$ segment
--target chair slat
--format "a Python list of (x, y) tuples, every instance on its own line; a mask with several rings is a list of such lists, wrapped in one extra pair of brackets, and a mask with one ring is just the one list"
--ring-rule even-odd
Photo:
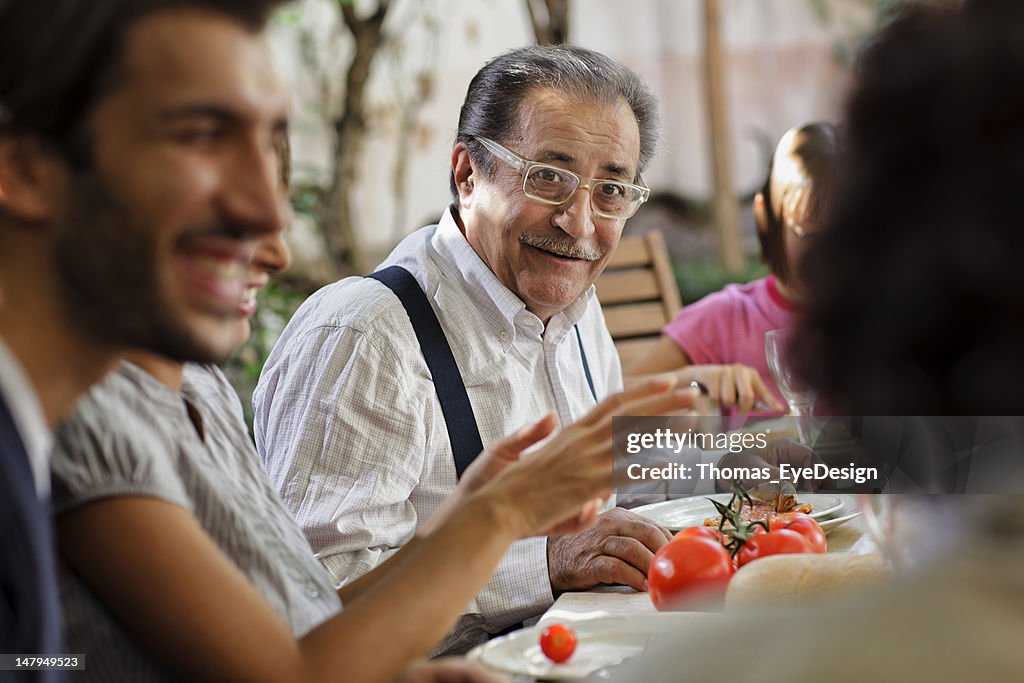
[(653, 270), (638, 268), (604, 273), (598, 280), (596, 284), (596, 289), (599, 300), (605, 305), (632, 301), (657, 300), (661, 298), (661, 289), (657, 278)]
[(634, 336), (657, 333), (668, 320), (664, 312), (663, 305), (659, 302), (629, 304), (610, 306), (604, 309), (606, 323), (613, 339), (628, 336)]

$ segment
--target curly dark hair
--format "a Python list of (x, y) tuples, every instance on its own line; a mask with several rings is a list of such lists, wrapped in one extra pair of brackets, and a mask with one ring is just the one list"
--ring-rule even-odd
[(888, 415), (1024, 415), (1024, 238), (1018, 206), (1024, 187), (1024, 4), (1018, 0), (981, 0), (960, 5), (915, 6), (886, 28), (862, 57), (858, 80), (848, 104), (846, 131), (849, 159), (828, 227), (805, 261), (804, 272), (810, 296), (800, 333), (801, 372), (834, 407), (852, 414)]

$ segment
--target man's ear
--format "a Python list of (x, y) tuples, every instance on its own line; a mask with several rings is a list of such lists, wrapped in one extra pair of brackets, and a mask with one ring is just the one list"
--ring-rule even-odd
[(460, 200), (460, 208), (468, 208), (475, 184), (475, 172), (467, 145), (463, 142), (458, 142), (453, 148), (451, 160), (452, 170)]
[(768, 226), (764, 198), (762, 193), (758, 192), (754, 197), (753, 202), (753, 211), (755, 220), (755, 224), (759, 233), (764, 234), (768, 231)]
[(48, 150), (36, 139), (25, 136), (0, 134), (0, 205), (7, 214), (29, 222), (43, 221), (52, 217), (54, 206), (53, 196), (59, 176), (63, 175), (59, 169), (62, 163), (52, 151)]

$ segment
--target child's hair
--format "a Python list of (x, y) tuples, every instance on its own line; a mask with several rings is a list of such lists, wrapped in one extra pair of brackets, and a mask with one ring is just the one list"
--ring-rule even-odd
[(835, 125), (825, 122), (813, 122), (789, 130), (781, 139), (773, 155), (768, 174), (760, 193), (764, 210), (758, 220), (764, 223), (757, 232), (761, 245), (761, 258), (780, 281), (789, 282), (792, 268), (788, 261), (784, 245), (784, 232), (787, 228), (787, 219), (793, 221), (798, 215), (801, 220), (819, 225), (824, 223), (826, 211), (835, 180), (841, 148), (839, 132)]

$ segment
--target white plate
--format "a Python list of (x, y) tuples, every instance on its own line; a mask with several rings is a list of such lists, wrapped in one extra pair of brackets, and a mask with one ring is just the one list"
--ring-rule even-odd
[(711, 621), (722, 619), (723, 615), (715, 613), (689, 612), (666, 612), (590, 619), (569, 624), (577, 634), (577, 648), (569, 660), (560, 664), (549, 661), (540, 649), (539, 640), (543, 627), (536, 626), (494, 639), (473, 649), (467, 656), (490, 667), (509, 673), (529, 676), (547, 680), (567, 680), (585, 677), (598, 670), (617, 665), (629, 658), (640, 654), (653, 644), (664, 640), (683, 641), (687, 633), (698, 633), (704, 630)]
[(826, 536), (840, 526), (859, 516), (861, 512), (853, 512), (842, 516), (841, 516), (818, 520), (819, 525), (822, 529)]
[[(670, 530), (674, 531), (693, 526), (702, 526), (705, 519), (719, 516), (717, 511), (708, 498), (728, 504), (731, 494), (714, 494), (707, 496), (692, 496), (636, 507), (631, 511), (648, 518)], [(813, 507), (810, 516), (819, 521), (839, 511), (844, 504), (839, 497), (829, 494), (801, 493), (797, 496), (801, 503), (810, 502)]]

